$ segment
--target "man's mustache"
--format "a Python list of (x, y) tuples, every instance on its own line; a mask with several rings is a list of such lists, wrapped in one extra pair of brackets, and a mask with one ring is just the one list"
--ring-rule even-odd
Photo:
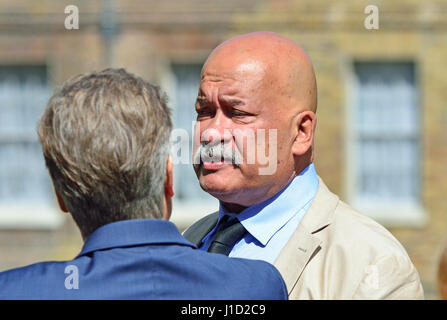
[(204, 142), (199, 147), (194, 155), (193, 160), (193, 165), (195, 168), (199, 168), (203, 162), (219, 162), (224, 161), (224, 163), (232, 164), (239, 167), (242, 162), (242, 157), (240, 153), (236, 150), (232, 148), (231, 143), (226, 143), (222, 142), (212, 143), (213, 142), (208, 143)]

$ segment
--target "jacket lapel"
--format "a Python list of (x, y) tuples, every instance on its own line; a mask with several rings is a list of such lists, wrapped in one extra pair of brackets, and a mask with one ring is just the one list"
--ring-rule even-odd
[(278, 256), (274, 263), (275, 267), (279, 270), (286, 284), (289, 295), (305, 268), (308, 264), (318, 253), (324, 244), (318, 233), (331, 224), (333, 213), (338, 203), (338, 198), (335, 194), (331, 193), (319, 177), (319, 187), (317, 192), (308, 211), (294, 233)]
[(218, 216), (219, 212), (217, 211), (202, 218), (184, 231), (183, 236), (188, 240), (199, 248), (202, 246), (202, 239), (213, 229), (216, 224), (218, 220)]
[(309, 233), (304, 226), (300, 224), (274, 263), (274, 265), (280, 272), (285, 282), (289, 295), (295, 284), (299, 278), (305, 267), (312, 257), (316, 254), (321, 243), (321, 240)]

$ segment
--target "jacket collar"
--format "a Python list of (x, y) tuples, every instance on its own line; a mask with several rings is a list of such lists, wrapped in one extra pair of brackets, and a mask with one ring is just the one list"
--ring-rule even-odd
[(185, 245), (195, 248), (197, 247), (184, 238), (173, 223), (168, 221), (156, 219), (134, 219), (115, 222), (104, 225), (94, 231), (87, 239), (78, 257), (94, 251), (119, 247), (126, 247), (139, 245), (162, 244), (170, 244)]
[(339, 200), (338, 196), (330, 192), (319, 176), (319, 187), (317, 192), (308, 211), (296, 230), (287, 243), (277, 258), (274, 263), (275, 267), (279, 270), (285, 281), (289, 295), (297, 282), (304, 269), (312, 258), (320, 251), (322, 242), (318, 233), (331, 224), (334, 212)]
[(319, 188), (315, 197), (309, 209), (307, 214), (303, 217), (302, 223), (310, 233), (315, 234), (322, 230), (330, 224), (333, 220), (333, 215), (336, 207), (339, 201), (339, 197), (330, 191), (324, 183), (320, 177), (318, 177), (319, 181)]

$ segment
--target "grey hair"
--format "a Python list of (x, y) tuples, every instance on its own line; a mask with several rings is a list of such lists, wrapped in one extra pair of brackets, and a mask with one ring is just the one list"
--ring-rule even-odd
[(100, 72), (80, 75), (68, 80), (50, 99), (38, 125), (38, 132), (46, 164), (55, 187), (85, 238), (101, 225), (122, 220), (148, 218), (161, 218), (163, 214), (164, 184), (166, 173), (166, 164), (170, 150), (169, 139), (172, 128), (172, 124), (166, 96), (159, 88), (121, 69), (107, 69)]

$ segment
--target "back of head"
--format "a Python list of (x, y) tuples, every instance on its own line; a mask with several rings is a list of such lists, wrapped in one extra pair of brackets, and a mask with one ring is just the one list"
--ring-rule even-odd
[(122, 220), (146, 218), (161, 218), (163, 213), (163, 189), (166, 172), (166, 163), (169, 153), (169, 138), (172, 127), (169, 110), (166, 103), (166, 97), (159, 88), (121, 69), (107, 69), (100, 72), (80, 75), (69, 80), (51, 98), (39, 123), (38, 132), (42, 146), (45, 160), (56, 190), (65, 203), (85, 238), (97, 228), (108, 223)]

